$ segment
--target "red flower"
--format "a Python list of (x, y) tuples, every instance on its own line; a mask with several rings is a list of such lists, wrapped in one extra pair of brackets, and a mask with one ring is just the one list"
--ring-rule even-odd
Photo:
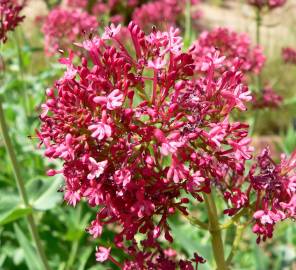
[[(246, 161), (252, 157), (252, 149), (248, 136), (248, 125), (231, 121), (230, 113), (236, 109), (245, 110), (250, 94), (237, 65), (221, 74), (217, 71), (224, 58), (217, 61), (217, 55), (198, 58), (198, 66), (208, 65), (202, 73), (195, 71), (194, 61), (190, 52), (182, 52), (182, 40), (177, 29), (172, 28), (167, 32), (154, 31), (147, 35), (132, 21), (128, 27), (133, 48), (131, 52), (125, 48), (119, 33), (110, 34), (110, 29), (105, 30), (104, 38), (108, 35), (109, 40), (97, 36), (81, 44), (81, 51), (77, 55), (77, 65), (72, 62), (73, 55), (61, 61), (67, 68), (63, 77), (55, 83), (54, 87), (46, 92), (47, 99), (40, 119), (42, 123), (38, 136), (46, 149), (46, 157), (63, 160), (63, 170), (50, 172), (50, 176), (61, 171), (65, 180), (65, 201), (75, 206), (83, 197), (91, 207), (99, 205), (99, 211), (87, 231), (95, 237), (99, 237), (105, 225), (116, 224), (118, 229), (113, 240), (116, 246), (128, 254), (129, 258), (123, 264), (123, 269), (192, 269), (194, 263), (200, 263), (201, 259), (173, 261), (165, 255), (159, 243), (160, 239), (173, 240), (167, 218), (178, 212), (188, 216), (188, 199), (183, 197), (184, 192), (202, 202), (201, 193), (210, 193), (212, 188), (219, 188), (225, 195), (225, 200), (231, 202), (230, 214), (249, 204), (250, 192), (257, 194), (259, 203), (273, 199), (272, 211), (284, 211), (288, 218), (287, 209), (295, 205), (293, 198), (295, 193), (292, 170), (295, 166), (294, 157), (290, 160), (283, 159), (282, 164), (267, 170), (265, 164), (273, 165), (265, 154), (258, 160), (258, 168), (254, 166), (247, 177)], [(97, 261), (114, 260), (109, 255), (110, 249), (100, 247), (97, 252)], [(135, 236), (142, 233), (142, 242), (137, 242)], [(256, 210), (268, 210), (266, 206), (258, 205)], [(249, 185), (248, 191), (243, 189)], [(111, 29), (121, 29), (115, 26)], [(259, 219), (258, 226), (262, 226)]]

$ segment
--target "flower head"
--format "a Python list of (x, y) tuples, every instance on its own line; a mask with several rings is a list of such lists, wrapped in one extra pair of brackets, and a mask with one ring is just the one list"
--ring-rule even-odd
[[(231, 121), (230, 113), (235, 110), (244, 111), (251, 97), (242, 75), (236, 65), (217, 76), (219, 67), (226, 58), (221, 58), (217, 62), (217, 55), (208, 55), (194, 62), (191, 52), (182, 51), (182, 40), (177, 29), (172, 28), (167, 32), (154, 31), (146, 35), (137, 24), (131, 22), (128, 27), (133, 50), (127, 50), (118, 35), (110, 34), (107, 40), (98, 36), (82, 43), (83, 54), (77, 54), (78, 61), (73, 63), (72, 56), (61, 62), (76, 75), (64, 77), (56, 82), (51, 91), (47, 91), (47, 99), (44, 106), (41, 119), (42, 123), (38, 136), (46, 149), (46, 157), (63, 160), (62, 174), (65, 180), (65, 200), (75, 206), (83, 197), (91, 207), (100, 206), (95, 218), (87, 230), (93, 237), (99, 237), (107, 224), (117, 224), (114, 242), (116, 247), (127, 253), (129, 257), (123, 264), (123, 269), (192, 269), (194, 264), (204, 262), (197, 254), (193, 260), (174, 261), (164, 253), (159, 242), (163, 239), (171, 243), (174, 239), (168, 222), (169, 217), (179, 212), (188, 216), (188, 198), (182, 196), (185, 192), (200, 202), (204, 201), (199, 193), (210, 193), (213, 186), (222, 190), (226, 201), (231, 201), (231, 214), (249, 204), (249, 194), (243, 190), (242, 183), (247, 182), (253, 192), (266, 189), (266, 201), (276, 192), (271, 180), (261, 181), (266, 178), (264, 157), (260, 157), (259, 168), (255, 168), (247, 175), (246, 160), (251, 159), (253, 150), (248, 137), (248, 124)], [(104, 261), (110, 258), (110, 248), (98, 247), (96, 255), (98, 261)], [(280, 200), (281, 210), (293, 207), (294, 201), (287, 199)], [(293, 160), (283, 159), (282, 164), (286, 171), (291, 171), (294, 164)], [(196, 72), (196, 65), (208, 67), (202, 72)], [(277, 169), (271, 173), (282, 179), (281, 173)], [(294, 184), (290, 181), (290, 198), (293, 193)], [(141, 232), (143, 241), (137, 242), (137, 236)]]
[(296, 49), (290, 47), (286, 47), (282, 49), (282, 57), (285, 63), (294, 64), (296, 64)]
[(50, 54), (54, 54), (61, 50), (67, 50), (75, 42), (81, 41), (84, 36), (94, 30), (98, 27), (97, 18), (79, 9), (75, 9), (71, 10), (60, 8), (59, 7), (50, 11), (50, 12), (45, 19), (43, 25), (42, 30), (45, 37), (45, 49), (46, 53)]
[(203, 69), (201, 58), (205, 58), (209, 55), (214, 55), (217, 50), (226, 58), (223, 62), (222, 68), (222, 72), (226, 69), (231, 69), (238, 64), (243, 72), (251, 72), (256, 74), (260, 73), (261, 70), (265, 62), (265, 58), (262, 48), (258, 46), (253, 48), (251, 45), (251, 41), (249, 37), (246, 33), (238, 33), (227, 28), (217, 28), (209, 32), (207, 31), (202, 32), (197, 41), (193, 44), (191, 49), (193, 57), (196, 61), (197, 65), (196, 66), (197, 69)]
[(17, 1), (19, 0), (0, 0), (0, 19), (1, 17), (0, 24), (0, 42), (6, 42), (7, 38), (7, 32), (12, 31), (16, 28), (19, 23), (22, 22), (25, 17), (20, 15), (20, 13), (22, 10), (26, 2), (25, 0)]
[(286, 0), (248, 0), (248, 3), (251, 5), (256, 7), (260, 9), (265, 8), (272, 9), (277, 8), (283, 6), (286, 2)]

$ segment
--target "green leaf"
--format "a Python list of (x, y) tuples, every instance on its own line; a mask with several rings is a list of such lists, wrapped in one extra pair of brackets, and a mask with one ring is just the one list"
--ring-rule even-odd
[(292, 97), (292, 98), (285, 99), (285, 102), (284, 100), (283, 105), (292, 105), (296, 103), (296, 97)]
[(29, 270), (38, 270), (43, 269), (42, 265), (40, 261), (39, 257), (36, 256), (36, 252), (33, 247), (29, 240), (25, 234), (17, 224), (14, 224), (14, 230), (17, 238), (20, 245), (23, 250), (25, 256), (24, 257)]
[(202, 235), (203, 233), (198, 229), (194, 227), (185, 221), (183, 222), (175, 218), (169, 221), (169, 225), (172, 231), (172, 235), (174, 236), (174, 246), (178, 251), (181, 250), (185, 251), (187, 253), (187, 257), (193, 256), (193, 252), (197, 252), (208, 261), (206, 264), (201, 264), (198, 269), (205, 270), (211, 270), (211, 265), (209, 264), (213, 261), (211, 248), (208, 233), (204, 236)]
[(32, 208), (30, 207), (24, 207), (20, 206), (13, 209), (8, 210), (6, 213), (0, 213), (0, 225), (3, 225), (14, 221), (18, 219), (26, 216), (31, 213), (32, 213)]
[(269, 269), (268, 266), (269, 259), (268, 257), (263, 251), (261, 247), (257, 245), (255, 241), (254, 240), (253, 248), (254, 246), (253, 253), (255, 257), (256, 270), (262, 270)]
[(0, 191), (0, 225), (3, 225), (14, 221), (27, 215), (32, 212), (32, 208), (28, 208), (23, 205), (21, 205), (19, 198), (16, 194), (11, 191), (4, 189)]
[(62, 194), (57, 191), (58, 187), (60, 186), (62, 182), (62, 178), (57, 178), (54, 182), (46, 180), (48, 181), (45, 184), (46, 188), (44, 192), (36, 199), (31, 203), (34, 209), (41, 210), (48, 210), (53, 208), (59, 203), (62, 201)]

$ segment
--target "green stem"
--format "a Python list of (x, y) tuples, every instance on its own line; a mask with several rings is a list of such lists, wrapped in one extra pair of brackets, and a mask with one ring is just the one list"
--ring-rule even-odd
[[(256, 10), (256, 45), (259, 46), (261, 45), (261, 29), (262, 21), (261, 10), (262, 9), (258, 8)], [(262, 86), (261, 74), (259, 73), (257, 76), (257, 89), (258, 93), (260, 93)]]
[(192, 37), (191, 34), (192, 36), (191, 15), (191, 1), (189, 0), (186, 1), (185, 18), (185, 28), (184, 43), (186, 48), (188, 48), (190, 46)]
[[(8, 127), (6, 123), (2, 103), (2, 99), (0, 95), (0, 128), (3, 138), (6, 149), (11, 161), (12, 166), (18, 190), (25, 207), (30, 207), (28, 197), (25, 189), (25, 185), (20, 171), (20, 167), (16, 158), (16, 156), (9, 136)], [(29, 214), (27, 217), (28, 225), (32, 235), (33, 240), (35, 243), (38, 254), (43, 264), (45, 270), (49, 270), (50, 269), (43, 249), (41, 243), (34, 218), (32, 214)]]
[(238, 249), (240, 241), (244, 231), (245, 227), (244, 225), (237, 225), (236, 228), (236, 233), (231, 250), (231, 251), (228, 257), (227, 258), (226, 263), (227, 261), (227, 265), (231, 265), (230, 264), (233, 258), (235, 253)]
[(185, 218), (188, 219), (191, 224), (199, 227), (202, 229), (206, 230), (208, 229), (208, 225), (205, 223), (194, 217), (190, 216), (186, 216), (184, 215)]
[(243, 216), (248, 213), (249, 209), (247, 208), (245, 208), (243, 209), (232, 217), (231, 219), (220, 226), (220, 229), (226, 229), (230, 227), (230, 226), (234, 224)]
[(16, 43), (18, 58), (19, 69), (21, 78), (22, 88), (24, 89), (21, 89), (23, 93), (23, 100), (25, 113), (28, 118), (29, 112), (29, 99), (26, 87), (25, 76), (25, 72), (23, 58), (22, 49), (20, 45), (20, 42), (19, 37), (17, 31), (15, 31), (14, 34), (15, 39)]
[(217, 209), (214, 201), (212, 197), (212, 194), (206, 194), (204, 197), (208, 214), (209, 220), (209, 231), (211, 235), (212, 248), (214, 256), (215, 261), (217, 266), (217, 270), (228, 270), (224, 255), (224, 249), (221, 232), (218, 219)]
[[(261, 29), (262, 21), (261, 10), (262, 9), (258, 8), (256, 10), (256, 43), (258, 47), (261, 43)], [(250, 131), (250, 135), (251, 137), (254, 133), (259, 116), (259, 111), (258, 108), (255, 112), (255, 114), (253, 117), (253, 119)], [(262, 90), (262, 82), (261, 73), (258, 73), (257, 77), (256, 75), (256, 89), (258, 94), (260, 94)]]
[(79, 240), (75, 240), (72, 244), (71, 250), (70, 253), (66, 266), (66, 270), (71, 270), (75, 261), (76, 256), (77, 258), (77, 253), (79, 245)]

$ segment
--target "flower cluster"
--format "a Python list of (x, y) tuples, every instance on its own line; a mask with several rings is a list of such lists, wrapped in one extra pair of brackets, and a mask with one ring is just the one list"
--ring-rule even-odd
[[(112, 0), (106, 1), (98, 0), (94, 1), (88, 5), (87, 1), (83, 0), (68, 0), (67, 3), (68, 7), (81, 8), (86, 10), (90, 10), (93, 15), (101, 17), (108, 14), (110, 22), (115, 23), (120, 23), (124, 24), (129, 22), (131, 18), (141, 27), (147, 29), (151, 29), (152, 26), (162, 27), (163, 28), (179, 24), (183, 19), (183, 14), (186, 8), (186, 0), (156, 0), (148, 1), (130, 0), (126, 1), (120, 0)], [(201, 12), (195, 8), (194, 8), (191, 15), (194, 20), (196, 20), (201, 17)], [(195, 7), (199, 2), (199, 0), (191, 0), (191, 5)]]
[(296, 218), (296, 177), (295, 173), (296, 163), (296, 152), (293, 153), (289, 159), (283, 155), (281, 159), (281, 163), (277, 165), (270, 157), (269, 152), (266, 148), (258, 158), (258, 162), (253, 167), (250, 172), (250, 180), (252, 188), (257, 192), (257, 198), (255, 206), (255, 212), (253, 216), (256, 222), (252, 231), (258, 235), (257, 242), (261, 240), (265, 240), (272, 237), (275, 224), (278, 222), (288, 218)]
[[(231, 206), (224, 211), (229, 215), (233, 215), (241, 209), (250, 205), (250, 191), (257, 191), (259, 202), (265, 198), (269, 201), (270, 189), (266, 184), (259, 189), (260, 180), (265, 172), (262, 164), (259, 171), (254, 167), (250, 174), (250, 186), (247, 192), (243, 192), (243, 184), (246, 180), (246, 160), (251, 159), (253, 150), (248, 137), (248, 124), (231, 121), (230, 114), (234, 109), (246, 111), (246, 102), (251, 101), (251, 93), (244, 84), (243, 75), (239, 70), (239, 63), (233, 63), (233, 69), (227, 68), (218, 78), (214, 75), (217, 69), (228, 63), (216, 55), (207, 54), (198, 65), (208, 67), (201, 73), (196, 72), (196, 65), (191, 52), (182, 52), (182, 40), (177, 29), (172, 28), (167, 32), (154, 31), (147, 35), (132, 21), (128, 27), (133, 45), (133, 53), (125, 47), (120, 39), (120, 25), (107, 27), (103, 35), (94, 37), (82, 43), (82, 48), (90, 55), (85, 58), (80, 54), (76, 55), (81, 61), (77, 66), (73, 62), (74, 53), (70, 53), (69, 57), (61, 59), (67, 70), (54, 86), (46, 91), (47, 101), (41, 106), (42, 110), (40, 117), (42, 123), (38, 136), (46, 149), (45, 154), (48, 158), (63, 160), (63, 168), (59, 170), (49, 170), (48, 174), (52, 176), (61, 172), (65, 178), (64, 199), (74, 207), (80, 200), (85, 199), (91, 207), (98, 207), (98, 212), (87, 230), (95, 238), (100, 237), (108, 224), (114, 224), (118, 228), (114, 240), (116, 247), (121, 249), (130, 257), (122, 265), (111, 256), (111, 248), (98, 246), (96, 254), (97, 261), (111, 260), (125, 270), (160, 269), (194, 269), (193, 264), (204, 263), (203, 259), (196, 254), (192, 260), (178, 260), (169, 256), (163, 248), (164, 240), (172, 243), (173, 239), (168, 221), (169, 217), (179, 213), (187, 216), (189, 199), (184, 193), (200, 202), (214, 188), (222, 192)], [(280, 193), (281, 198), (279, 202), (283, 212), (291, 211), (286, 217), (292, 216), (292, 201)], [(255, 215), (256, 223), (261, 229), (254, 232), (264, 236), (264, 228)], [(290, 195), (295, 193), (294, 187), (290, 181)], [(282, 170), (276, 177), (285, 177)], [(142, 234), (141, 241), (136, 235)]]
[(0, 42), (5, 42), (7, 39), (7, 32), (9, 31), (13, 31), (18, 24), (23, 21), (24, 17), (20, 15), (20, 13), (24, 6), (25, 4), (25, 0), (20, 3), (16, 0), (0, 0)]
[(271, 9), (277, 8), (283, 6), (286, 2), (286, 0), (248, 0), (248, 3), (251, 5), (256, 7), (260, 9), (266, 8)]
[[(97, 28), (99, 19), (103, 17), (108, 17), (111, 23), (127, 25), (132, 17), (137, 24), (146, 29), (150, 29), (154, 26), (165, 28), (182, 24), (184, 12), (186, 7), (186, 0), (179, 1), (175, 0), (158, 0), (148, 1), (130, 0), (126, 1), (122, 0), (110, 0), (106, 1), (100, 0), (93, 1), (81, 0), (66, 0), (66, 6), (53, 9), (43, 20), (43, 32), (45, 36), (45, 49), (48, 54), (54, 54), (60, 49), (69, 48), (74, 41), (80, 41), (85, 34), (91, 32)], [(195, 8), (200, 0), (191, 0), (191, 4), (194, 8), (191, 13), (192, 20), (196, 21), (201, 15), (200, 11)], [(121, 37), (124, 37), (128, 31), (126, 27), (122, 27)]]
[(67, 0), (66, 4), (68, 7), (79, 8), (86, 9), (88, 4), (88, 0)]
[(285, 63), (296, 64), (296, 49), (290, 47), (286, 47), (282, 49), (282, 57)]
[(278, 94), (270, 87), (266, 87), (258, 94), (254, 94), (253, 97), (253, 108), (257, 109), (268, 108), (279, 108), (283, 101), (283, 97)]
[(98, 23), (96, 17), (92, 16), (85, 12), (79, 9), (69, 10), (64, 9), (60, 8), (54, 8), (47, 16), (44, 21), (42, 30), (45, 36), (45, 49), (46, 53), (50, 54), (54, 54), (61, 50), (69, 48), (73, 43), (83, 39), (86, 34), (94, 31), (98, 27)]
[(221, 72), (223, 72), (227, 69), (231, 69), (235, 66), (239, 64), (242, 71), (245, 72), (251, 72), (257, 74), (261, 71), (266, 59), (263, 53), (262, 48), (258, 46), (254, 47), (251, 46), (251, 41), (249, 37), (246, 33), (237, 33), (226, 28), (218, 28), (209, 32), (207, 31), (202, 32), (197, 41), (193, 43), (192, 50), (192, 55), (196, 62), (196, 68), (201, 71), (207, 67), (203, 65), (205, 60), (201, 58), (206, 58), (210, 55), (215, 55), (218, 50), (223, 57), (226, 57), (226, 59), (222, 59), (224, 64)]
[[(175, 26), (181, 16), (183, 12), (186, 8), (186, 0), (154, 0), (156, 1), (151, 1), (139, 7), (134, 11), (133, 15), (133, 19), (139, 26), (143, 28), (150, 29), (154, 25), (160, 28), (164, 29), (170, 26)], [(196, 5), (199, 1), (193, 0), (191, 2), (192, 5)], [(200, 16), (200, 12), (196, 12), (197, 16), (196, 17)]]

